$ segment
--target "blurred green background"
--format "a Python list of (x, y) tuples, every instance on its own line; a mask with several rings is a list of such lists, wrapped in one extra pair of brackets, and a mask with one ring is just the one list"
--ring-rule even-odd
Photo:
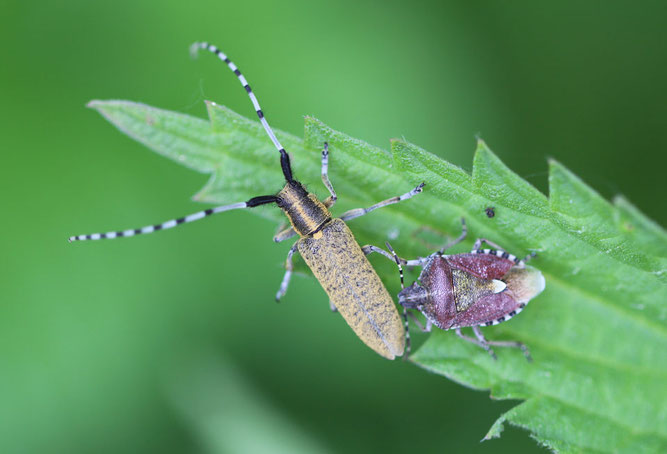
[(250, 102), (229, 71), (213, 58), (189, 59), (188, 45), (195, 40), (209, 40), (230, 54), (248, 77), (273, 125), (301, 136), (304, 114), (312, 114), (335, 128), (386, 148), (391, 137), (403, 137), (469, 170), (478, 132), (510, 167), (546, 192), (546, 157), (555, 157), (607, 197), (622, 193), (664, 225), (667, 101), (667, 2), (651, 2), (414, 2), (126, 1), (0, 1), (3, 56), (0, 66), (2, 159), (0, 169), (2, 212), (0, 243), (0, 453), (291, 452), (538, 452), (542, 450), (519, 429), (508, 429), (500, 440), (478, 443), (497, 416), (514, 404), (489, 400), (486, 392), (474, 392), (400, 361), (386, 362), (357, 340), (339, 316), (330, 314), (325, 294), (313, 279), (296, 278), (282, 304), (273, 303), (288, 245), (271, 243), (276, 226), (246, 212), (235, 212), (186, 227), (138, 239), (68, 245), (68, 235), (145, 225), (201, 209), (189, 199), (207, 180), (156, 155), (121, 134), (84, 104), (91, 99), (128, 99), (204, 117), (204, 99), (212, 99), (252, 118)]

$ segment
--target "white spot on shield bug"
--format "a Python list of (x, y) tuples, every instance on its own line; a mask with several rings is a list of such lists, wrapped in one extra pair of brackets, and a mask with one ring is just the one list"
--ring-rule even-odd
[(494, 279), (492, 282), (493, 286), (493, 293), (499, 293), (503, 291), (506, 287), (506, 284), (503, 282), (499, 280)]

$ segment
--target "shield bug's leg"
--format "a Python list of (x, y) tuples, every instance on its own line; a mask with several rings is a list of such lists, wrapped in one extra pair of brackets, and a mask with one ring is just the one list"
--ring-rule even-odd
[(454, 240), (447, 244), (438, 251), (441, 254), (443, 254), (445, 250), (449, 249), (454, 246), (461, 242), (466, 238), (467, 234), (467, 228), (465, 220), (465, 218), (461, 218), (462, 230), (461, 234)]
[[(465, 335), (462, 333), (460, 328), (455, 328), (456, 335), (465, 340), (481, 347), (487, 351), (495, 361), (497, 357), (493, 351), (484, 337), (479, 333), (481, 338), (476, 339)], [(476, 336), (478, 333), (475, 332)]]
[(445, 235), (428, 226), (422, 226), (417, 229), (413, 232), (411, 236), (425, 246), (430, 250), (437, 249), (440, 254), (443, 254), (446, 250), (451, 248), (461, 242), (466, 238), (467, 234), (467, 227), (465, 222), (465, 218), (461, 218), (462, 228), (462, 233), (454, 240), (441, 247), (433, 244), (419, 237), (418, 234), (426, 231), (437, 234), (439, 236), (443, 237)]
[(227, 211), (237, 209), (249, 208), (270, 203), (275, 203), (277, 199), (276, 196), (271, 195), (269, 196), (261, 196), (255, 197), (245, 202), (243, 202), (211, 208), (191, 214), (187, 216), (167, 221), (160, 224), (145, 226), (141, 228), (124, 230), (125, 231), (116, 231), (73, 236), (69, 238), (70, 242), (76, 241), (110, 239), (135, 236), (135, 235), (152, 233), (161, 230), (169, 229), (185, 223), (193, 222), (202, 219), (211, 215)]
[(437, 250), (440, 246), (430, 242), (424, 239), (419, 236), (422, 232), (427, 232), (441, 237), (445, 236), (442, 233), (428, 226), (421, 226), (415, 230), (411, 233), (411, 237), (420, 243), (424, 246), (429, 250)]
[(285, 264), (286, 266), (286, 270), (278, 292), (276, 294), (276, 302), (279, 302), (282, 297), (286, 293), (291, 277), (293, 269), (292, 256), (296, 252), (297, 248), (297, 243), (295, 243), (290, 249), (287, 256)]
[(296, 233), (292, 227), (290, 227), (280, 231), (274, 236), (273, 240), (278, 243), (293, 237), (297, 234)]
[(479, 326), (473, 326), (472, 329), (478, 339), (488, 345), (493, 346), (504, 347), (517, 348), (521, 350), (528, 361), (532, 363), (532, 358), (528, 349), (526, 345), (520, 342), (514, 341), (489, 341), (484, 337), (479, 328)]
[[(514, 255), (507, 252), (501, 247), (495, 243), (488, 240), (484, 238), (480, 238), (475, 241), (473, 246), (472, 253), (477, 254), (489, 254), (504, 258), (515, 262), (517, 265), (522, 266), (527, 261), (538, 255), (534, 252), (532, 252), (522, 259), (519, 258)], [(496, 249), (481, 249), (482, 242), (487, 244)]]
[(484, 243), (498, 250), (503, 251), (504, 251), (504, 248), (489, 240), (484, 238), (478, 238), (475, 242), (473, 246), (473, 251), (481, 249), (481, 245)]
[(523, 263), (527, 262), (537, 256), (537, 253), (534, 251), (532, 251), (532, 252), (525, 256), (522, 260)]
[(323, 183), (327, 188), (330, 193), (330, 197), (329, 197), (323, 202), (327, 208), (331, 208), (335, 203), (337, 199), (337, 196), (329, 179), (328, 174), (328, 143), (325, 141), (324, 146), (322, 153), (321, 176)]
[(415, 311), (408, 311), (408, 316), (410, 317), (420, 330), (420, 331), (426, 333), (430, 333), (432, 330), (433, 323), (427, 318), (426, 320), (426, 324), (424, 326), (419, 320), (414, 312)]
[(400, 196), (390, 198), (371, 206), (367, 208), (359, 208), (350, 210), (342, 214), (340, 217), (343, 221), (347, 221), (364, 215), (376, 209), (389, 205), (397, 203), (401, 201), (407, 200), (411, 198), (422, 191), (425, 183), (421, 183), (411, 191)]

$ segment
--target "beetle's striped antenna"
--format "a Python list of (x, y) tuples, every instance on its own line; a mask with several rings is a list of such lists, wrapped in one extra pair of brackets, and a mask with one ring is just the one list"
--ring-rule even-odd
[[(403, 357), (406, 361), (410, 353), (411, 347), (411, 341), (409, 333), (409, 324), (407, 308), (403, 305), (403, 315), (405, 327), (406, 345), (405, 353)], [(403, 269), (399, 258), (391, 246), (389, 242), (385, 243), (391, 253), (398, 267), (400, 277), (401, 289), (404, 290), (404, 278)]]
[(76, 241), (91, 240), (112, 239), (122, 237), (130, 237), (135, 235), (152, 233), (161, 230), (169, 229), (185, 223), (193, 222), (218, 213), (236, 209), (249, 208), (270, 203), (274, 203), (278, 200), (276, 196), (271, 195), (267, 196), (261, 196), (255, 197), (245, 202), (236, 203), (228, 205), (219, 206), (194, 213), (187, 216), (167, 221), (160, 224), (145, 226), (141, 228), (124, 230), (125, 231), (113, 231), (105, 233), (98, 233), (83, 235), (73, 236), (69, 238), (70, 242)]
[(196, 57), (199, 49), (203, 49), (215, 54), (219, 58), (232, 70), (242, 84), (248, 95), (259, 118), (262, 125), (273, 143), (281, 155), (281, 167), (286, 180), (289, 182), (293, 181), (292, 173), (289, 156), (277, 138), (265, 117), (256, 97), (247, 81), (238, 68), (224, 53), (215, 46), (206, 42), (196, 42), (189, 48), (194, 59)]

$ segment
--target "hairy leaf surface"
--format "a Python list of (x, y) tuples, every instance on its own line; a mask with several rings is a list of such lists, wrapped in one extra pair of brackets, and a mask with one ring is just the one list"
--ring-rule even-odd
[[(485, 351), (456, 337), (453, 332), (435, 331), (411, 358), (415, 364), (472, 388), (490, 391), (493, 398), (523, 401), (499, 418), (485, 437), (498, 437), (505, 422), (525, 428), (540, 442), (557, 451), (667, 452), (667, 285), (667, 233), (620, 196), (609, 203), (557, 161), (549, 162), (549, 194), (548, 198), (507, 168), (481, 140), (474, 155), (472, 175), (414, 145), (396, 139), (388, 152), (341, 133), (313, 118), (306, 117), (304, 140), (279, 131), (277, 135), (291, 155), (297, 177), (323, 198), (328, 195), (320, 180), (320, 151), (324, 140), (330, 143), (330, 176), (340, 198), (334, 213), (367, 205), (406, 192), (424, 180), (427, 185), (423, 193), (410, 201), (382, 209), (350, 223), (361, 244), (382, 245), (388, 239), (402, 257), (411, 258), (431, 252), (418, 238), (423, 229), (451, 237), (460, 234), (460, 217), (465, 217), (469, 227), (469, 238), (453, 252), (463, 252), (478, 237), (488, 238), (517, 255), (538, 252), (533, 264), (545, 274), (547, 289), (513, 320), (484, 330), (490, 340), (519, 340), (529, 345), (535, 362), (527, 363), (520, 352), (500, 348), (496, 362)], [(225, 204), (246, 200), (252, 196), (277, 192), (283, 184), (278, 155), (260, 125), (209, 101), (209, 121), (126, 101), (94, 101), (90, 104), (122, 131), (157, 152), (192, 169), (210, 175), (210, 181), (194, 198), (202, 202)], [(396, 290), (396, 268), (380, 266), (382, 277), (392, 290)], [(278, 222), (285, 219), (278, 209), (262, 209), (253, 211)], [(488, 219), (484, 208), (493, 206), (497, 216)]]

